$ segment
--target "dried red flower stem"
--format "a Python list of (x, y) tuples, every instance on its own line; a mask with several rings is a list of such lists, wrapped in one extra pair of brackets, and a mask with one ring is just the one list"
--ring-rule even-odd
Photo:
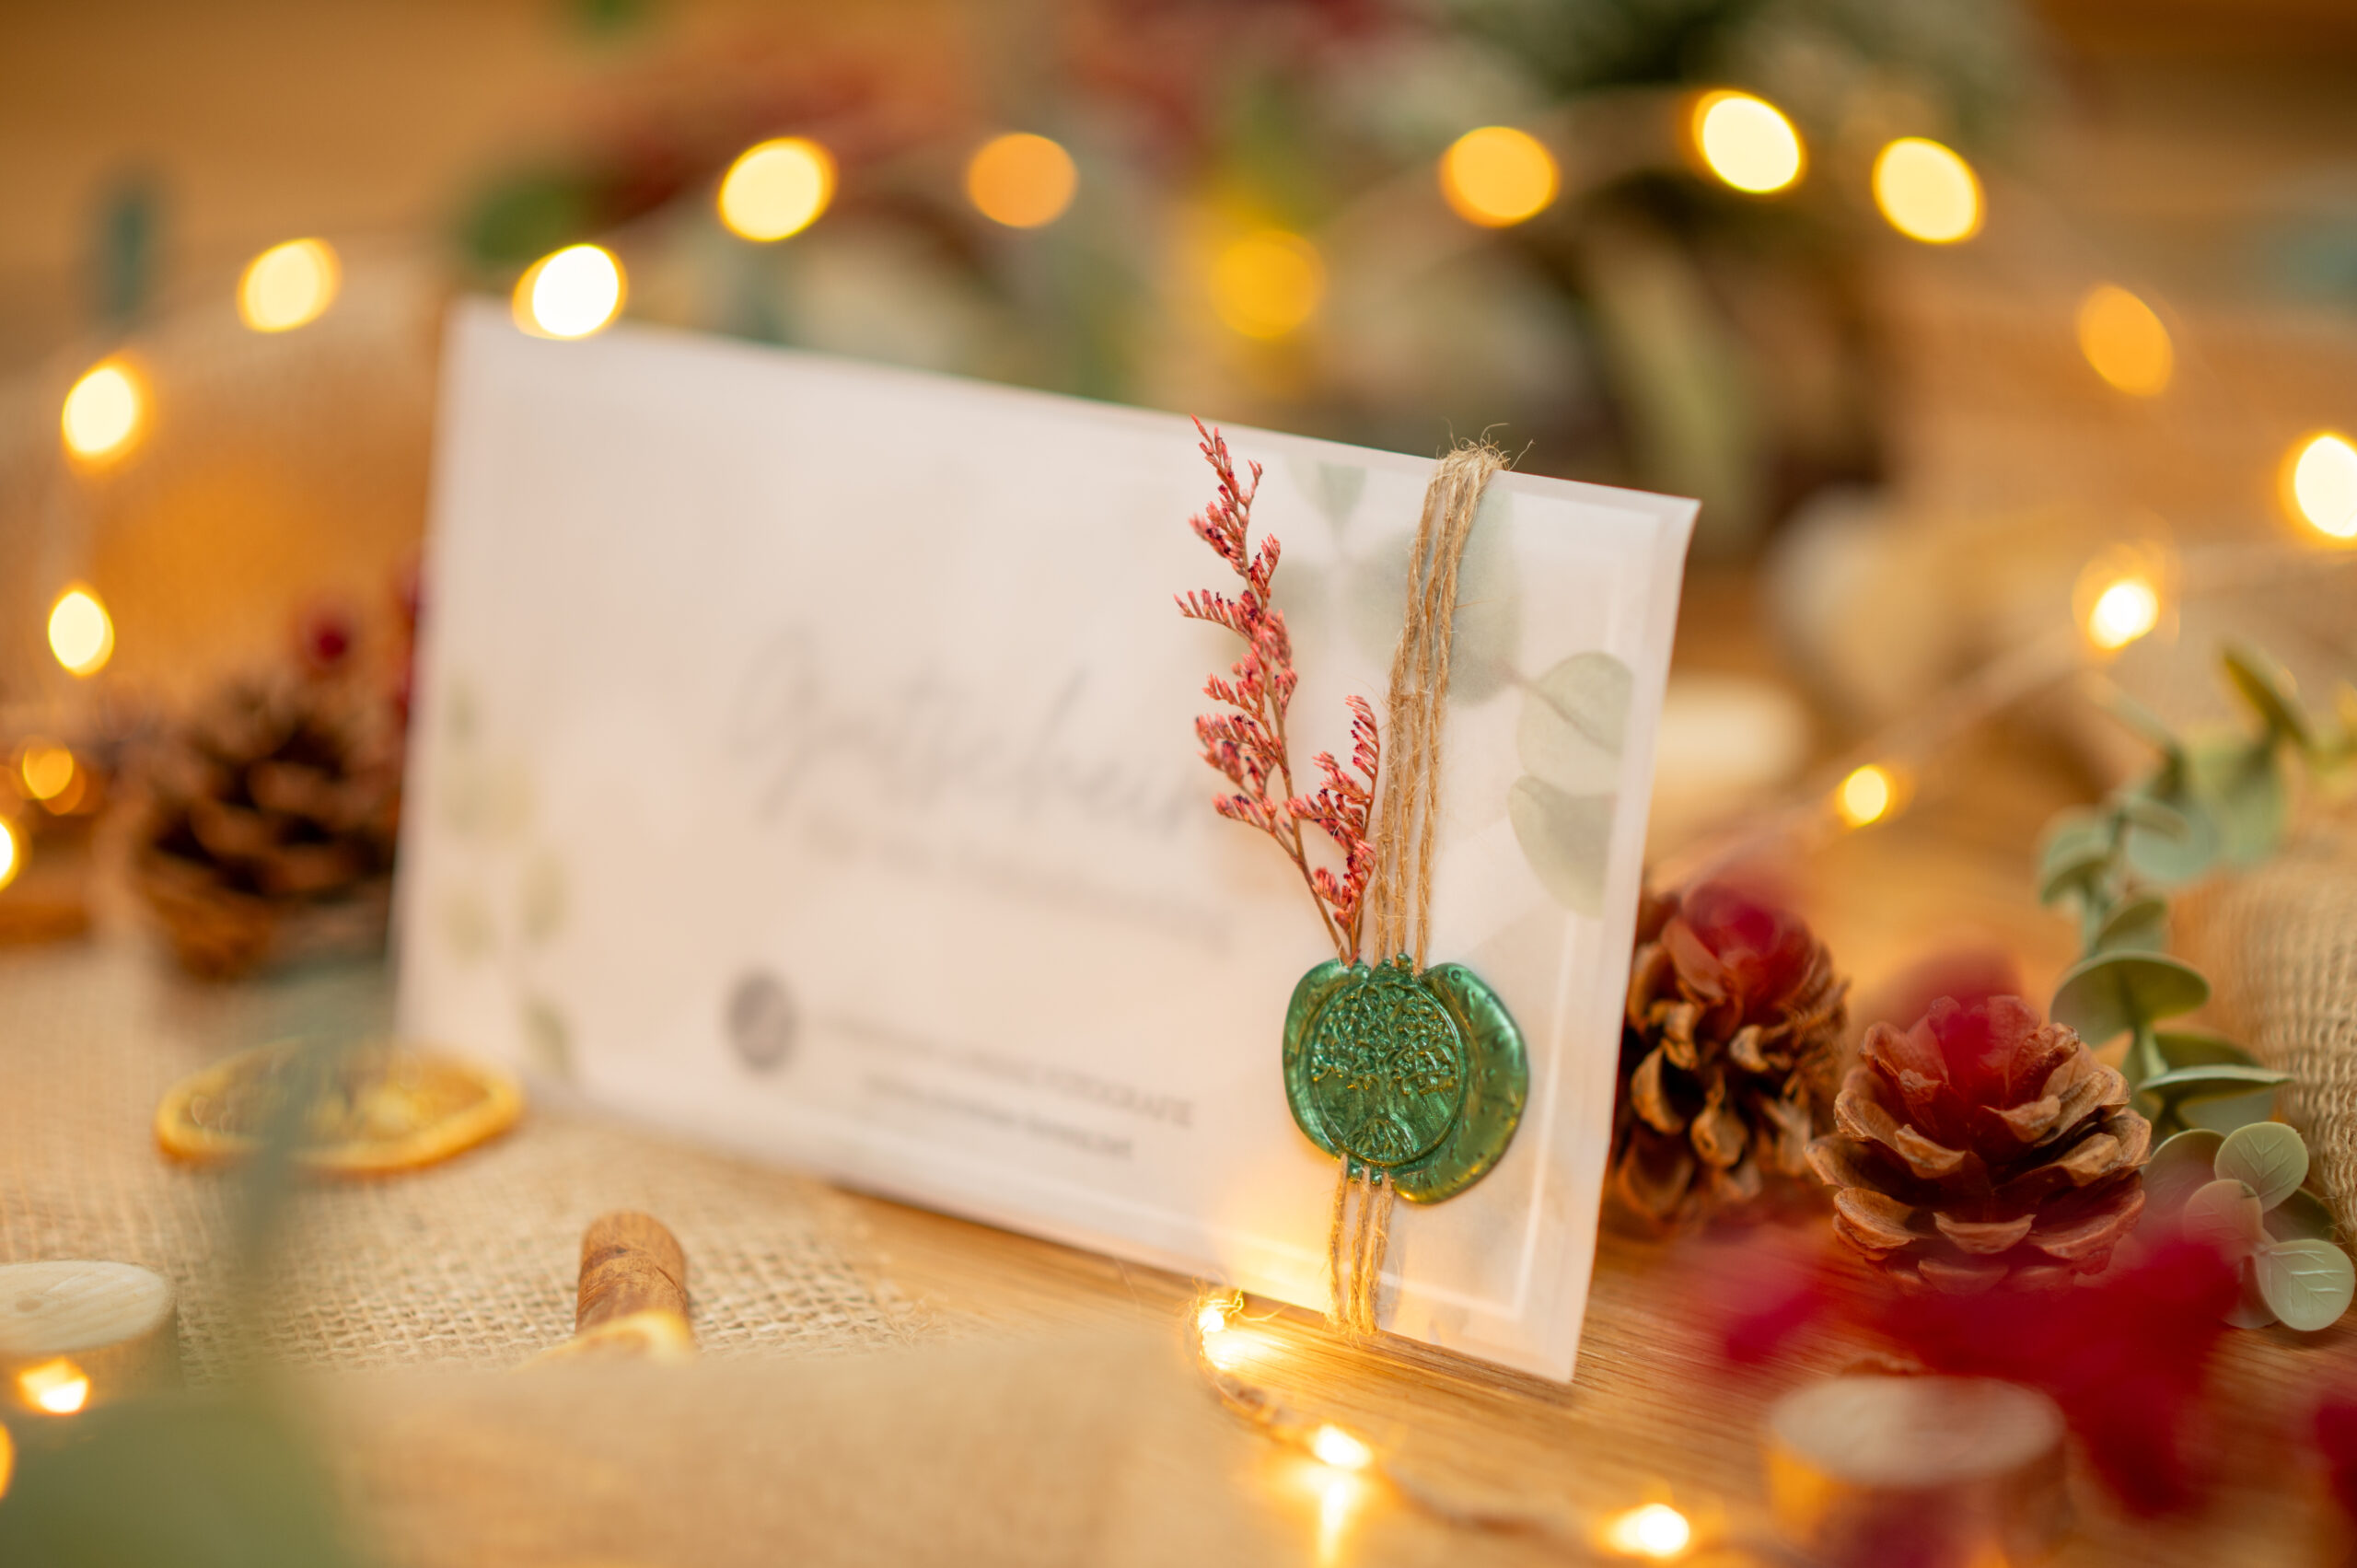
[[(1375, 865), (1368, 824), (1380, 754), (1379, 733), (1372, 709), (1363, 698), (1352, 697), (1353, 751), (1347, 772), (1327, 752), (1314, 759), (1325, 781), (1312, 795), (1295, 795), (1289, 761), (1286, 714), (1298, 681), (1283, 613), (1271, 600), (1282, 544), (1272, 534), (1251, 545), (1248, 520), (1263, 469), (1251, 462), (1249, 483), (1239, 481), (1224, 436), (1196, 422), (1201, 449), (1217, 477), (1217, 494), (1190, 526), (1243, 581), (1234, 598), (1212, 589), (1190, 591), (1176, 598), (1182, 615), (1225, 627), (1244, 641), (1246, 650), (1225, 677), (1210, 676), (1203, 692), (1234, 711), (1198, 716), (1195, 728), (1204, 759), (1235, 786), (1213, 803), (1220, 815), (1267, 833), (1300, 872), (1341, 962), (1356, 959), (1364, 890)], [(1324, 831), (1344, 856), (1341, 874), (1310, 865), (1301, 827), (1306, 822)]]

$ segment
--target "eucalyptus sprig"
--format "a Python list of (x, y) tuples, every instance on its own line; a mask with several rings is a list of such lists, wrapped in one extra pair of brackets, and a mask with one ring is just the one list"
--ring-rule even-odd
[(2335, 1223), (2323, 1201), (2302, 1187), (2309, 1164), (2308, 1151), (2296, 1131), (2282, 1123), (2262, 1121), (2223, 1134), (2195, 1128), (2172, 1138), (2154, 1153), (2144, 1170), (2148, 1212), (2189, 1236), (2213, 1244), (2239, 1271), (2243, 1293), (2227, 1319), (2237, 1327), (2260, 1328), (2278, 1320), (2297, 1330), (2316, 1331), (2335, 1322), (2357, 1295), (2357, 1269), (2335, 1241)]
[(2154, 745), (2160, 757), (2152, 772), (2096, 807), (2066, 810), (2049, 824), (2039, 856), (2039, 895), (2047, 904), (2075, 904), (2081, 923), (2084, 958), (2061, 978), (2050, 1013), (2095, 1046), (2129, 1036), (2121, 1070), (2162, 1138), (2200, 1124), (2221, 1132), (2270, 1117), (2272, 1090), (2290, 1075), (2258, 1064), (2245, 1049), (2212, 1032), (2172, 1023), (2209, 1001), (2211, 984), (2195, 968), (2167, 955), (2167, 891), (2221, 866), (2255, 865), (2280, 846), (2289, 820), (2291, 757), (2333, 771), (2350, 747), (2346, 734), (2326, 741), (2307, 718), (2282, 668), (2258, 651), (2235, 645), (2223, 656), (2227, 681), (2258, 720), (2255, 728), (2183, 739), (2143, 706), (2121, 695), (2112, 704), (2122, 721)]
[(2257, 719), (2256, 728), (2184, 740), (2142, 705), (2119, 696), (2114, 711), (2160, 753), (2153, 772), (2095, 807), (2066, 810), (2050, 822), (2040, 849), (2040, 901), (2077, 906), (2084, 956), (2061, 980), (2049, 1013), (2096, 1047), (2127, 1036), (2122, 1069), (2137, 1103), (2162, 1141), (2144, 1168), (2148, 1210), (2163, 1223), (2216, 1244), (2241, 1272), (2242, 1298), (2228, 1318), (2238, 1326), (2318, 1330), (2337, 1319), (2357, 1292), (2357, 1270), (2337, 1242), (2333, 1217), (2324, 1201), (2304, 1188), (2310, 1155), (2297, 1130), (2272, 1121), (2272, 1090), (2291, 1079), (2222, 1036), (2176, 1022), (2209, 1001), (2212, 986), (2199, 970), (2167, 954), (2168, 912), (2165, 892), (2223, 865), (2252, 865), (2281, 846), (2290, 818), (2289, 759), (2296, 755), (2328, 791), (2346, 787), (2357, 755), (2357, 699), (2343, 691), (2340, 732), (2328, 738), (2308, 720), (2284, 671), (2257, 650), (2231, 646), (2223, 656), (2227, 681)]

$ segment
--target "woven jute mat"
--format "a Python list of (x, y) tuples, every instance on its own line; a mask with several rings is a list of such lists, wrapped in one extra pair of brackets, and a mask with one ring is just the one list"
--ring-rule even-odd
[(180, 1291), (182, 1360), (192, 1384), (215, 1383), (250, 1357), (316, 1370), (428, 1366), (485, 1370), (510, 1366), (571, 1332), (580, 1234), (590, 1217), (611, 1208), (639, 1208), (663, 1218), (686, 1247), (697, 1339), (707, 1355), (830, 1353), (902, 1344), (918, 1335), (914, 1318), (891, 1286), (862, 1267), (858, 1220), (849, 1202), (819, 1182), (579, 1114), (535, 1108), (504, 1138), (427, 1170), (361, 1182), (305, 1179), (293, 1197), (259, 1322), (233, 1332), (229, 1270), (247, 1193), (237, 1173), (183, 1167), (157, 1151), (150, 1127), (157, 1099), (174, 1081), (233, 1050), (285, 1036), (363, 1038), (384, 1031), (390, 1011), (383, 970), (366, 964), (320, 969), (259, 985), (209, 988), (180, 980), (141, 945), (98, 943), (0, 956), (0, 1261), (87, 1257), (138, 1262), (166, 1274)]
[(2293, 1075), (2282, 1093), (2282, 1109), (2309, 1141), (2315, 1179), (2345, 1227), (2357, 1218), (2357, 815), (2346, 812), (2310, 820), (2276, 856), (2252, 870), (2221, 878), (2185, 900), (2178, 921), (2177, 946), (2213, 982), (2215, 1021), (2266, 1063)]

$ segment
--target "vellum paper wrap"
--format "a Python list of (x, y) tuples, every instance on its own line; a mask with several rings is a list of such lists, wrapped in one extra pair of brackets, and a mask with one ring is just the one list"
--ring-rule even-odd
[[(482, 305), (459, 313), (449, 344), (399, 903), (403, 1030), (491, 1052), (632, 1114), (919, 1202), (1312, 1306), (1323, 1304), (1332, 1166), (1287, 1113), (1279, 1041), (1293, 983), (1329, 949), (1293, 868), (1209, 805), (1219, 781), (1194, 753), (1202, 673), (1234, 657), (1225, 634), (1179, 619), (1171, 596), (1206, 579), (1203, 549), (1185, 525), (1212, 488), (1186, 420), (633, 328), (573, 344), (526, 338)], [(1382, 1315), (1389, 1330), (1554, 1377), (1569, 1376), (1592, 1257), (1655, 738), (1692, 503), (1506, 473), (1493, 480), (1467, 552), (1457, 612), (1430, 947), (1495, 989), (1528, 1042), (1532, 1096), (1511, 1148), (1479, 1187), (1395, 1222)], [(1404, 611), (1406, 558), (1432, 461), (1230, 428), (1237, 457), (1266, 467), (1254, 524), (1284, 542), (1278, 590), (1304, 679), (1291, 707), (1294, 762), (1345, 745), (1347, 694), (1380, 699)]]

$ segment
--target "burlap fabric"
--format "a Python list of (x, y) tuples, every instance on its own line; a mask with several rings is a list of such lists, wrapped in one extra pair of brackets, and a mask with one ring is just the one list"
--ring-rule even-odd
[(2214, 1021), (2265, 1063), (2293, 1075), (2282, 1094), (2282, 1108), (2309, 1140), (2315, 1178), (2344, 1227), (2357, 1220), (2357, 815), (2346, 813), (2310, 821), (2276, 857), (2248, 872), (2223, 878), (2185, 898), (2178, 910), (2177, 946), (2214, 984)]
[(1095, 1568), (1305, 1562), (1304, 1498), (1277, 1457), (1223, 1412), (1182, 1362), (1174, 1326), (1048, 1340), (960, 1340), (868, 1356), (654, 1366), (573, 1365), (495, 1378), (373, 1380), (342, 1388), (329, 1409), (330, 1451), (377, 1558), (402, 1568), (746, 1568), (942, 1564), (946, 1568)]
[(150, 1120), (170, 1083), (231, 1050), (283, 1035), (381, 1032), (389, 1012), (381, 968), (346, 965), (257, 986), (211, 989), (175, 978), (159, 958), (134, 946), (95, 945), (0, 957), (0, 1261), (82, 1257), (136, 1261), (167, 1274), (181, 1292), (182, 1359), (192, 1383), (215, 1382), (250, 1354), (300, 1367), (508, 1367), (571, 1333), (580, 1232), (598, 1212), (633, 1206), (661, 1216), (687, 1248), (696, 1334), (707, 1355), (833, 1352), (908, 1342), (911, 1315), (889, 1288), (857, 1267), (856, 1217), (845, 1199), (814, 1181), (579, 1115), (535, 1107), (505, 1138), (429, 1170), (369, 1182), (304, 1181), (294, 1197), (261, 1320), (232, 1334), (227, 1271), (246, 1191), (234, 1173), (183, 1168), (156, 1150)]

